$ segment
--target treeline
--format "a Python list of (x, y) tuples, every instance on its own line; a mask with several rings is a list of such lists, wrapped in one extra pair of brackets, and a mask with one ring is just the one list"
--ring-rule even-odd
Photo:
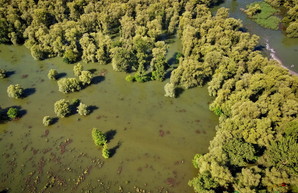
[(203, 193), (233, 192), (237, 191), (242, 193), (265, 192), (297, 192), (298, 152), (298, 123), (297, 119), (298, 109), (298, 77), (292, 75), (275, 60), (269, 60), (260, 53), (257, 49), (259, 37), (241, 31), (242, 25), (240, 20), (228, 17), (228, 9), (221, 7), (213, 17), (205, 5), (195, 5), (183, 13), (179, 23), (178, 34), (181, 38), (183, 46), (183, 56), (177, 69), (172, 72), (169, 84), (178, 87), (189, 88), (203, 85), (208, 82), (208, 93), (215, 98), (210, 107), (219, 117), (216, 136), (211, 142), (208, 153), (204, 155), (196, 155), (193, 161), (194, 166), (198, 169), (198, 176), (189, 182), (196, 192)]
[(101, 1), (89, 0), (56, 0), (52, 1), (42, 0), (37, 1), (33, 0), (0, 0), (0, 43), (24, 44), (30, 50), (33, 57), (38, 60), (58, 56), (63, 57), (64, 62), (73, 63), (81, 59), (86, 62), (112, 63), (113, 69), (117, 71), (136, 72), (136, 74), (126, 79), (132, 81), (163, 80), (167, 66), (165, 58), (167, 47), (163, 40), (169, 36), (175, 34), (177, 26), (179, 22), (179, 17), (186, 7), (197, 3), (209, 5), (216, 4), (220, 0), (194, 0), (190, 1), (184, 0), (148, 0), (144, 1), (138, 0), (105, 0)]
[(286, 8), (287, 10), (286, 14), (282, 21), (286, 24), (286, 32), (288, 37), (294, 38), (298, 38), (298, 1), (294, 0), (264, 0), (268, 3), (275, 7), (280, 8)]

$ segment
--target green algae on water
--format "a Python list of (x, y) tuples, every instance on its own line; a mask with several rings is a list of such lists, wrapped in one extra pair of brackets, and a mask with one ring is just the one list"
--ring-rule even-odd
[(267, 3), (265, 2), (255, 2), (248, 5), (247, 4), (247, 9), (243, 11), (251, 18), (251, 19), (261, 26), (265, 28), (276, 30), (278, 30), (280, 21), (282, 20), (279, 17), (275, 16), (279, 11)]

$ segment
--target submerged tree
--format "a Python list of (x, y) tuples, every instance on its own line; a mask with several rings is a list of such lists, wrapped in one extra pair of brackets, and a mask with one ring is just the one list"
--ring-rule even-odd
[(6, 77), (6, 70), (2, 69), (0, 69), (0, 79), (2, 79)]
[(56, 101), (54, 105), (54, 111), (57, 116), (62, 118), (68, 116), (71, 112), (71, 105), (69, 101), (65, 99), (61, 99), (57, 101)]
[(85, 116), (89, 114), (90, 112), (90, 110), (89, 110), (87, 105), (82, 103), (81, 102), (77, 108), (77, 111), (79, 115)]
[(57, 81), (58, 87), (58, 89), (60, 92), (67, 93), (73, 92), (81, 90), (81, 86), (79, 81), (75, 78), (63, 78)]
[(54, 69), (50, 69), (48, 73), (48, 78), (51, 80), (56, 80), (57, 78), (58, 73), (57, 70)]
[(22, 97), (24, 89), (18, 84), (14, 85), (9, 85), (7, 89), (8, 97), (18, 99)]

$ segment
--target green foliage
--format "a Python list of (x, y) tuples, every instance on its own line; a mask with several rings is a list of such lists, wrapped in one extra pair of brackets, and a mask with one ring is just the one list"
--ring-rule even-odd
[(81, 102), (77, 108), (77, 111), (79, 115), (85, 116), (89, 114), (90, 112), (90, 110), (89, 110), (87, 105), (82, 103)]
[(223, 149), (227, 154), (231, 163), (231, 164), (239, 166), (246, 166), (248, 163), (257, 161), (256, 160), (256, 155), (255, 157), (256, 152), (252, 144), (246, 143), (243, 140), (239, 139), (233, 138), (224, 144)]
[(68, 93), (77, 91), (81, 90), (81, 86), (79, 81), (75, 78), (63, 78), (57, 81), (58, 86), (58, 90), (63, 93)]
[(80, 76), (79, 74), (79, 79), (83, 86), (84, 85), (88, 85), (90, 84), (93, 77), (92, 73), (89, 71), (81, 71)]
[(14, 85), (9, 85), (7, 89), (8, 97), (17, 99), (21, 98), (23, 94), (23, 90), (25, 90), (18, 84)]
[(175, 93), (176, 88), (174, 84), (172, 83), (166, 83), (164, 87), (165, 92), (165, 96), (168, 97), (175, 98), (176, 96), (176, 91)]
[(129, 74), (129, 76), (128, 74), (125, 78), (126, 81), (130, 82), (134, 82), (135, 80), (135, 79), (134, 75)]
[(74, 63), (78, 60), (79, 56), (79, 53), (69, 48), (64, 52), (63, 59), (63, 61), (67, 63)]
[(6, 77), (6, 70), (2, 69), (0, 69), (0, 79), (2, 79)]
[(199, 168), (199, 163), (198, 165), (199, 161), (199, 159), (203, 156), (200, 154), (196, 154), (193, 159), (192, 162), (193, 166), (197, 169)]
[(104, 143), (102, 150), (102, 156), (106, 159), (110, 158), (110, 153), (108, 148), (107, 143)]
[(104, 146), (107, 142), (106, 136), (98, 129), (97, 128), (93, 128), (92, 131), (92, 138), (96, 146), (104, 147)]
[(7, 112), (7, 116), (11, 119), (13, 119), (17, 118), (19, 113), (19, 109), (12, 107), (10, 108), (9, 108)]
[(264, 2), (256, 2), (247, 6), (247, 10), (245, 10), (245, 13), (250, 17), (257, 23), (262, 26), (266, 28), (277, 30), (281, 21), (282, 20), (278, 17), (273, 15), (275, 14), (279, 11), (278, 10), (270, 6), (268, 3)]
[(83, 65), (80, 63), (76, 63), (78, 64), (74, 65), (73, 70), (74, 75), (79, 77), (80, 76), (82, 71), (83, 71)]
[(49, 125), (53, 124), (54, 119), (52, 117), (48, 116), (44, 116), (43, 118), (43, 122), (42, 120), (44, 126), (51, 126)]
[(288, 27), (286, 30), (286, 32), (288, 36), (288, 37), (293, 38), (298, 38), (298, 21), (294, 22), (292, 22)]
[(208, 192), (213, 193), (216, 191), (212, 190), (218, 186), (218, 183), (211, 177), (210, 173), (206, 173), (208, 172), (201, 174), (197, 177), (193, 179), (189, 182), (189, 185), (194, 187), (195, 192), (199, 193), (204, 192)]
[(68, 116), (71, 112), (71, 105), (70, 101), (69, 101), (65, 99), (61, 99), (57, 101), (56, 101), (54, 105), (54, 111), (57, 116), (62, 118)]
[(58, 73), (56, 69), (50, 69), (48, 73), (48, 78), (51, 80), (56, 80), (57, 78)]

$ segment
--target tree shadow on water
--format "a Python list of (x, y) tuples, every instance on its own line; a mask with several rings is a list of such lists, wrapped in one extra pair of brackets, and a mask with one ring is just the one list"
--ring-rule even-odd
[(25, 98), (35, 93), (36, 91), (36, 89), (34, 88), (26, 88), (28, 89), (24, 89), (23, 96), (23, 98)]
[(94, 105), (89, 105), (91, 106), (87, 106), (89, 107), (87, 108), (89, 112), (89, 114), (93, 113), (95, 110), (100, 109), (98, 107)]
[(113, 139), (117, 132), (116, 130), (111, 130), (107, 131), (104, 135), (106, 136), (107, 142), (108, 143)]
[(92, 78), (91, 84), (98, 84), (106, 79), (105, 78), (104, 76), (96, 76)]
[(110, 150), (109, 148), (110, 157), (113, 157), (116, 153), (117, 150), (121, 145), (123, 143), (119, 142), (118, 143), (118, 144), (112, 148)]
[(8, 78), (14, 74), (15, 74), (15, 71), (8, 71), (5, 73), (6, 77), (7, 78)]
[(67, 74), (63, 72), (62, 73), (58, 73), (56, 76), (57, 81), (58, 80), (66, 76)]

